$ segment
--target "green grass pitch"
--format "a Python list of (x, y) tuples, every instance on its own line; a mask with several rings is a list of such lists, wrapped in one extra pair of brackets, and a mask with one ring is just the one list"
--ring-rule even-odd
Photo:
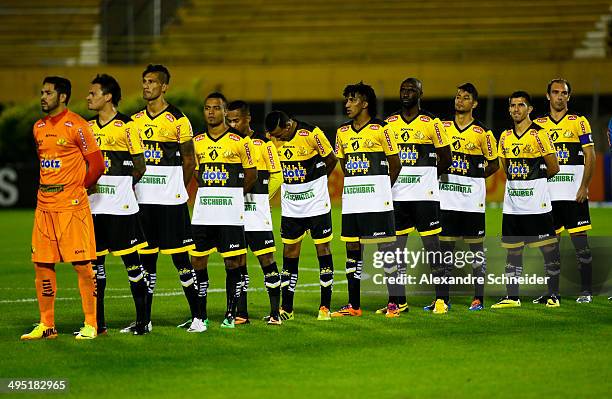
[[(211, 292), (209, 296), (209, 332), (193, 335), (174, 327), (188, 318), (188, 308), (169, 257), (160, 256), (157, 291), (153, 306), (153, 332), (143, 338), (120, 334), (118, 329), (131, 322), (134, 313), (125, 271), (119, 259), (107, 258), (106, 318), (111, 333), (92, 341), (75, 341), (70, 333), (83, 323), (76, 277), (69, 265), (58, 265), (57, 327), (60, 333), (58, 340), (45, 342), (21, 342), (18, 337), (39, 319), (29, 251), (33, 211), (0, 211), (2, 226), (0, 254), (0, 378), (68, 379), (70, 397), (202, 397), (278, 397), (311, 398), (380, 397), (403, 398), (547, 398), (607, 397), (611, 391), (612, 305), (605, 296), (597, 296), (593, 304), (581, 306), (568, 297), (557, 310), (531, 304), (526, 296), (522, 309), (468, 313), (469, 296), (453, 297), (453, 308), (447, 315), (437, 316), (421, 311), (431, 296), (409, 296), (410, 312), (397, 319), (387, 319), (372, 312), (386, 301), (384, 294), (363, 296), (364, 317), (318, 322), (316, 318), (319, 296), (316, 258), (310, 238), (304, 240), (296, 301), (296, 319), (275, 328), (259, 320), (269, 309), (262, 274), (254, 257), (248, 256), (252, 289), (248, 299), (253, 324), (230, 330), (219, 329), (225, 304), (224, 277), (220, 256), (211, 257)], [(337, 272), (332, 307), (343, 305), (347, 298), (344, 274), (344, 248), (339, 239), (339, 209), (334, 209), (334, 260)], [(612, 209), (594, 208), (592, 214), (594, 225), (593, 235), (612, 236)], [(488, 209), (488, 235), (500, 234), (501, 209)], [(489, 261), (489, 271), (501, 271), (504, 265)], [(19, 397), (41, 397), (36, 394), (19, 394)], [(278, 244), (277, 262), (283, 255)]]

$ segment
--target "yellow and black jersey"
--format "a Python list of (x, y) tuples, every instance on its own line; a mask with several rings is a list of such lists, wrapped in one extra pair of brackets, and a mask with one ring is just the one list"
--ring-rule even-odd
[(118, 113), (110, 121), (103, 125), (100, 122), (98, 117), (89, 120), (88, 122), (93, 131), (97, 143), (101, 150), (105, 163), (105, 168), (104, 175), (127, 176), (132, 176), (133, 166), (132, 159), (132, 155), (143, 154), (143, 143), (137, 132), (134, 131), (132, 121), (129, 116)]
[(133, 164), (132, 155), (143, 154), (142, 140), (133, 128), (133, 122), (128, 116), (118, 113), (110, 121), (102, 125), (97, 117), (88, 121), (98, 145), (104, 158), (105, 166), (104, 174), (98, 180), (94, 193), (90, 195), (91, 210), (93, 214), (127, 215), (136, 213), (139, 209), (132, 185)]
[(403, 166), (437, 166), (437, 157), (435, 152), (435, 148), (443, 147), (450, 144), (443, 125), (437, 117), (426, 111), (420, 110), (418, 114), (411, 120), (405, 120), (400, 111), (389, 116), (386, 121), (397, 136), (396, 139), (399, 150), (400, 160)]
[(264, 136), (258, 135), (253, 135), (251, 138), (252, 144), (254, 151), (254, 156), (258, 173), (258, 177), (254, 187), (250, 192), (254, 194), (269, 194), (268, 184), (271, 172), (272, 173), (282, 172), (281, 164), (277, 150), (273, 143)]
[(498, 156), (505, 159), (505, 173), (507, 178), (503, 212), (510, 214), (536, 214), (550, 212), (551, 208), (549, 191), (547, 185), (547, 173), (544, 157), (551, 154), (555, 154), (554, 144), (547, 131), (533, 122), (530, 127), (521, 136), (517, 135), (514, 129), (508, 129), (501, 134), (498, 147)]
[(317, 127), (300, 121), (296, 121), (297, 125), (294, 137), (290, 140), (282, 143), (278, 149), (278, 153), (282, 167), (284, 184), (299, 184), (314, 181), (326, 175), (326, 168), (323, 159), (332, 152), (332, 148), (325, 134)]
[(547, 130), (555, 146), (556, 151), (561, 171), (549, 180), (549, 188), (552, 201), (575, 201), (576, 194), (580, 187), (584, 173), (584, 148), (594, 146), (591, 132), (591, 128), (586, 118), (573, 112), (568, 112), (558, 121), (554, 120), (550, 114), (535, 120), (535, 123)]
[(145, 157), (147, 165), (162, 166), (179, 166), (182, 164), (179, 152), (179, 145), (191, 140), (193, 135), (191, 124), (186, 116), (177, 108), (172, 105), (168, 105), (166, 109), (155, 117), (151, 116), (146, 108), (133, 115), (134, 127), (142, 139), (145, 149)]
[(450, 121), (443, 121), (443, 125), (447, 134), (452, 150), (453, 158), (448, 173), (456, 175), (480, 178), (484, 177), (486, 161), (491, 161), (497, 158), (497, 143), (491, 130), (485, 127), (483, 123), (477, 120), (473, 120), (469, 125), (462, 129), (459, 128), (454, 120)]
[(182, 160), (179, 149), (180, 144), (192, 140), (192, 127), (187, 117), (178, 109), (169, 104), (166, 109), (154, 117), (149, 114), (147, 108), (132, 116), (134, 129), (139, 135), (143, 141), (145, 158), (147, 166), (147, 171), (136, 186), (136, 190), (139, 203), (149, 204), (172, 205), (181, 204), (187, 202), (188, 196), (183, 179)]
[(194, 145), (197, 165), (196, 168), (196, 177), (199, 187), (243, 187), (244, 173), (244, 169), (252, 168), (256, 167), (253, 145), (250, 138), (246, 137), (241, 137), (238, 131), (232, 128), (230, 128), (218, 138), (214, 139), (206, 132), (200, 133), (194, 137)]
[(339, 127), (337, 131), (335, 150), (337, 157), (344, 163), (347, 176), (384, 175), (389, 175), (388, 169), (387, 156), (398, 154), (398, 148), (393, 130), (384, 121), (377, 119), (373, 119), (359, 129), (355, 129), (351, 121), (346, 122)]

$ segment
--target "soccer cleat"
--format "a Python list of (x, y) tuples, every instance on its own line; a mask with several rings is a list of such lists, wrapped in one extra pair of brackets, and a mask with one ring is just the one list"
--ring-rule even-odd
[(361, 309), (353, 309), (352, 305), (351, 304), (347, 304), (339, 309), (338, 311), (332, 313), (330, 317), (339, 317), (350, 316), (359, 317), (363, 314)]
[(235, 320), (235, 324), (237, 325), (246, 324), (250, 324), (250, 321), (248, 317), (246, 317), (236, 316)]
[(202, 320), (198, 318), (193, 318), (193, 320), (190, 326), (187, 330), (187, 332), (194, 333), (199, 333), (207, 331), (207, 327), (205, 323)]
[(145, 335), (149, 333), (150, 332), (149, 327), (150, 323), (148, 324), (143, 323), (139, 323), (137, 322), (135, 326), (133, 331), (133, 335)]
[[(135, 330), (137, 322), (132, 322), (131, 324), (126, 327), (120, 330), (120, 333), (133, 333)], [(151, 332), (152, 330), (152, 324), (149, 320), (149, 322), (146, 326), (148, 331), (146, 332)]]
[(395, 318), (400, 317), (400, 313), (399, 306), (394, 303), (389, 303), (387, 306), (385, 316), (387, 318)]
[(279, 314), (280, 320), (285, 321), (294, 319), (294, 311), (288, 312), (282, 309), (280, 309)]
[[(407, 311), (409, 311), (409, 307), (407, 303), (405, 303), (397, 305), (400, 313)], [(387, 310), (387, 306), (384, 307), (379, 309), (374, 313), (379, 314), (385, 314), (386, 316)]]
[(532, 303), (537, 304), (546, 304), (549, 297), (548, 295), (541, 295), (533, 300)]
[(97, 334), (98, 336), (102, 335), (106, 335), (108, 334), (108, 330), (107, 326), (102, 326), (104, 327), (98, 327), (97, 332)]
[(516, 307), (520, 307), (521, 305), (520, 299), (516, 300), (513, 300), (507, 297), (503, 297), (498, 303), (492, 305), (490, 309), (512, 308)]
[(190, 318), (184, 322), (178, 325), (177, 324), (177, 328), (189, 328), (191, 325), (193, 321), (194, 320)]
[(235, 321), (234, 317), (231, 314), (227, 313), (220, 327), (222, 328), (231, 329), (235, 328)]
[(80, 340), (90, 340), (96, 338), (97, 334), (97, 329), (94, 327), (90, 325), (85, 323), (83, 327), (80, 329), (79, 334), (75, 335), (75, 339)]
[(42, 323), (34, 324), (34, 329), (29, 333), (21, 335), (20, 340), (29, 340), (50, 339), (56, 339), (58, 336), (57, 330), (53, 327), (48, 327)]
[(321, 306), (319, 310), (317, 320), (325, 321), (330, 320), (331, 320), (330, 310), (326, 307), (325, 306)]
[(280, 325), (283, 323), (278, 315), (272, 315), (272, 314), (268, 316), (265, 319), (268, 325)]
[[(437, 299), (433, 301), (431, 301), (433, 302), (429, 305), (423, 307), (423, 310), (426, 311), (434, 311), (437, 300)], [(446, 304), (447, 306), (447, 310), (450, 310), (451, 308), (451, 304), (450, 302)], [(401, 308), (401, 305), (400, 306)]]
[(474, 299), (471, 304), (468, 310), (471, 311), (480, 311), (484, 309), (484, 307), (480, 300), (478, 299)]
[(555, 296), (553, 295), (549, 297), (546, 303), (546, 307), (552, 308), (553, 307), (560, 307), (560, 302), (558, 298)]
[(585, 294), (587, 295), (582, 295), (577, 298), (576, 301), (578, 303), (591, 303), (592, 301), (592, 296), (589, 294)]
[(445, 303), (443, 299), (437, 299), (435, 302), (433, 312), (435, 314), (444, 314), (448, 313), (449, 306)]

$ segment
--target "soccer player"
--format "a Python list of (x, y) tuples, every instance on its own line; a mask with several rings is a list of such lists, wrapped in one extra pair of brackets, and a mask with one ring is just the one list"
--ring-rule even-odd
[(79, 339), (92, 339), (97, 336), (95, 275), (91, 263), (96, 257), (96, 249), (93, 223), (86, 190), (93, 186), (104, 171), (104, 162), (90, 127), (84, 119), (67, 109), (71, 94), (71, 82), (63, 77), (49, 76), (43, 80), (41, 95), (41, 109), (48, 115), (34, 123), (33, 133), (40, 162), (40, 184), (38, 192), (32, 237), (32, 258), (35, 268), (35, 283), (40, 313), (40, 321), (31, 332), (21, 336), (21, 340), (57, 339), (57, 331), (55, 327), (54, 306), (56, 291), (56, 280), (55, 263), (60, 262), (71, 262), (78, 276), (78, 282), (85, 319), (84, 325), (74, 338)]
[[(474, 118), (473, 112), (478, 105), (478, 91), (472, 83), (465, 83), (458, 87), (454, 102), (455, 110), (454, 119), (442, 122), (452, 146), (453, 160), (448, 172), (440, 177), (440, 218), (442, 230), (440, 234), (441, 250), (445, 254), (454, 250), (456, 241), (463, 239), (469, 246), (471, 252), (477, 256), (472, 264), (472, 277), (484, 280), (486, 276), (486, 261), (483, 244), (485, 237), (485, 218), (486, 178), (499, 170), (499, 162), (497, 158), (497, 143), (493, 134), (483, 123)], [(484, 283), (475, 282), (475, 292), (469, 310), (474, 311), (482, 310), (484, 305)]]
[[(445, 264), (441, 258), (439, 235), (441, 231), (440, 222), (440, 198), (438, 177), (446, 172), (451, 163), (451, 152), (449, 140), (442, 123), (437, 117), (421, 109), (421, 101), (423, 93), (423, 86), (421, 81), (415, 78), (407, 78), (400, 85), (401, 110), (387, 118), (386, 122), (397, 135), (397, 141), (402, 168), (396, 183), (393, 187), (393, 195), (396, 232), (398, 239), (396, 243), (388, 245), (386, 250), (405, 249), (409, 234), (416, 229), (420, 235), (434, 277), (449, 277), (452, 272), (452, 265)], [(398, 317), (401, 310), (407, 310), (405, 287), (401, 285), (389, 286), (389, 305), (377, 311), (379, 314), (385, 312), (387, 317)], [(436, 300), (422, 309), (442, 315), (448, 311), (449, 295), (449, 284), (435, 284)], [(387, 274), (391, 277), (404, 274), (407, 266), (399, 263), (396, 267), (390, 267)]]
[[(276, 147), (265, 135), (256, 133), (250, 127), (251, 118), (249, 105), (245, 101), (237, 100), (228, 104), (227, 121), (230, 126), (239, 132), (242, 137), (249, 137), (252, 142), (254, 151), (253, 155), (257, 168), (257, 180), (251, 192), (245, 194), (245, 236), (247, 245), (258, 259), (264, 275), (264, 284), (268, 292), (270, 304), (270, 313), (268, 319), (268, 324), (275, 325), (281, 325), (279, 312), (280, 302), (280, 275), (274, 258), (275, 246), (269, 199), (275, 195), (282, 183), (282, 176), (279, 156)], [(249, 277), (245, 266), (241, 269), (243, 289), (239, 302), (236, 319), (236, 324), (244, 324), (249, 322), (247, 304), (247, 291), (249, 283)]]
[[(142, 264), (146, 272), (148, 287), (146, 320), (150, 331), (151, 310), (156, 280), (157, 261), (159, 253), (171, 255), (172, 261), (178, 272), (180, 281), (189, 305), (192, 319), (198, 317), (198, 289), (193, 268), (189, 260), (188, 251), (194, 248), (187, 204), (188, 197), (187, 188), (193, 176), (195, 161), (191, 124), (185, 115), (177, 108), (166, 101), (165, 96), (170, 80), (170, 74), (167, 68), (162, 65), (149, 64), (142, 74), (143, 97), (147, 104), (145, 108), (132, 116), (134, 123), (133, 128), (143, 141), (146, 164), (146, 172), (135, 187), (136, 195), (140, 208), (139, 215), (148, 245), (138, 250)], [(126, 333), (134, 332), (135, 322), (121, 331)]]
[[(569, 82), (563, 79), (553, 79), (547, 85), (547, 97), (549, 101), (550, 111), (546, 116), (536, 119), (535, 123), (546, 129), (554, 142), (558, 160), (560, 165), (560, 172), (548, 181), (548, 185), (552, 203), (553, 218), (555, 225), (555, 231), (559, 240), (562, 231), (567, 229), (574, 247), (581, 277), (581, 294), (577, 299), (578, 303), (592, 303), (592, 254), (588, 243), (587, 232), (592, 228), (589, 213), (588, 190), (595, 168), (595, 153), (591, 130), (588, 120), (583, 116), (568, 110), (568, 104), (571, 94), (571, 86)], [(537, 303), (546, 303), (547, 296), (543, 295), (532, 302)]]
[(201, 306), (199, 318), (194, 320), (188, 331), (197, 332), (206, 331), (208, 323), (206, 309), (207, 290), (209, 281), (207, 268), (209, 255), (218, 251), (223, 258), (226, 270), (226, 285), (227, 307), (221, 328), (235, 328), (236, 305), (242, 293), (241, 270), (246, 270), (246, 245), (244, 229), (245, 216), (244, 194), (250, 192), (257, 179), (257, 168), (253, 157), (254, 151), (250, 138), (241, 137), (239, 132), (226, 124), (227, 101), (221, 93), (214, 92), (207, 96), (204, 103), (204, 114), (207, 124), (207, 130), (194, 138), (197, 163), (196, 179), (199, 187), (195, 201), (192, 219), (193, 230), (196, 248), (190, 252), (200, 288)]
[(284, 245), (283, 252), (283, 263), (281, 275), (282, 299), (280, 317), (282, 321), (294, 319), (294, 294), (297, 283), (299, 259), (302, 241), (309, 230), (315, 245), (320, 270), (320, 304), (317, 320), (331, 320), (330, 310), (334, 271), (330, 243), (333, 237), (331, 213), (331, 204), (327, 185), (328, 177), (334, 169), (337, 161), (330, 143), (322, 130), (317, 127), (290, 117), (282, 111), (272, 111), (265, 117), (265, 130), (273, 137), (281, 141), (278, 151), (283, 172), (283, 182), (281, 186), (281, 237)]
[(401, 168), (394, 131), (384, 122), (376, 118), (377, 101), (375, 93), (371, 86), (361, 83), (346, 86), (343, 93), (347, 115), (351, 120), (341, 125), (337, 131), (335, 150), (344, 174), (344, 184), (342, 200), (342, 227), (341, 240), (346, 242), (346, 274), (348, 282), (348, 303), (331, 315), (335, 317), (352, 316), (362, 316), (360, 304), (360, 283), (363, 264), (363, 243), (381, 243), (395, 241), (395, 228), (391, 187), (395, 183)]
[(515, 126), (503, 132), (500, 137), (498, 151), (501, 167), (506, 173), (506, 183), (503, 208), (502, 233), (502, 246), (508, 249), (505, 270), (507, 295), (491, 308), (505, 308), (520, 307), (519, 290), (519, 279), (523, 271), (523, 249), (525, 245), (540, 248), (544, 258), (544, 265), (548, 288), (547, 307), (559, 307), (560, 255), (554, 228), (551, 204), (547, 180), (559, 172), (559, 166), (553, 141), (545, 129), (532, 122), (529, 115), (533, 109), (530, 95), (523, 91), (513, 92), (509, 99), (509, 112)]
[(121, 258), (127, 271), (130, 287), (136, 310), (136, 319), (135, 334), (142, 335), (146, 333), (146, 310), (147, 288), (144, 271), (137, 250), (147, 245), (137, 213), (139, 209), (133, 188), (145, 172), (146, 168), (141, 139), (133, 128), (130, 117), (118, 112), (117, 107), (121, 97), (121, 89), (117, 81), (111, 76), (102, 73), (92, 80), (87, 99), (88, 109), (96, 112), (98, 116), (88, 121), (103, 155), (105, 164), (104, 173), (89, 195), (95, 230), (97, 260), (94, 265), (97, 283), (97, 314), (98, 334), (106, 332), (104, 305), (104, 296), (106, 284), (105, 257), (110, 253)]

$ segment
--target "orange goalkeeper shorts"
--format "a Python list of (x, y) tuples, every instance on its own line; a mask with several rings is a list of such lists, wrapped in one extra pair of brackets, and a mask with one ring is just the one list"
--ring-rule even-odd
[(96, 248), (93, 223), (90, 208), (87, 208), (70, 212), (55, 212), (36, 209), (32, 237), (32, 261), (36, 263), (47, 263), (70, 262), (96, 260)]

